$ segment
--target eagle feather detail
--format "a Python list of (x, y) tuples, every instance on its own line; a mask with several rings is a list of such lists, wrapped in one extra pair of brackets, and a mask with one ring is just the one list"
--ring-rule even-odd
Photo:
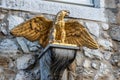
[[(31, 41), (39, 41), (40, 45), (44, 47), (46, 47), (49, 43), (51, 34), (50, 32), (53, 27), (53, 26), (56, 27), (53, 23), (55, 21), (49, 20), (43, 16), (38, 16), (36, 17), (35, 17), (17, 26), (11, 30), (12, 35), (19, 37), (23, 37)], [(67, 44), (73, 44), (81, 47), (84, 46), (85, 46), (92, 49), (96, 49), (98, 48), (98, 44), (96, 42), (88, 32), (87, 29), (76, 20), (70, 19), (72, 20), (69, 20), (65, 21), (64, 28), (65, 34), (64, 43)], [(56, 36), (57, 38), (60, 34), (61, 35), (59, 31), (60, 31), (59, 28), (56, 28)]]

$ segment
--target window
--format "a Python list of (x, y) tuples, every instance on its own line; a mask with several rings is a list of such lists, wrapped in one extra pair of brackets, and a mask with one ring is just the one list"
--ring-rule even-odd
[(66, 3), (77, 4), (90, 6), (94, 6), (94, 5), (93, 1), (95, 0), (46, 0), (49, 1), (62, 2)]
[(99, 8), (100, 6), (100, 0), (41, 0), (43, 1), (47, 1), (58, 2), (70, 4), (75, 4), (85, 6), (89, 6)]
[[(36, 13), (40, 14), (38, 13), (43, 13), (47, 14), (56, 15), (56, 13), (57, 13), (61, 10), (69, 10), (70, 12), (70, 13), (69, 17), (82, 19), (93, 20), (103, 22), (107, 22), (105, 13), (104, 9), (105, 10), (104, 6), (105, 4), (105, 0), (16, 0), (18, 1), (14, 0), (2, 0), (3, 4), (0, 5), (1, 8), (12, 9), (16, 10), (20, 10), (32, 12)], [(89, 6), (83, 6), (84, 5), (89, 5)], [(93, 5), (95, 6), (90, 6), (91, 5)], [(75, 4), (77, 3), (78, 5)], [(54, 2), (55, 1), (57, 2)]]

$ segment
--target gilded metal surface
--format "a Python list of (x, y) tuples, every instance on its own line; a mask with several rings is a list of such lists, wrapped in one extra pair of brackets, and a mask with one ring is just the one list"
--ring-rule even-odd
[(46, 19), (44, 16), (38, 16), (31, 19), (19, 25), (15, 28), (11, 30), (11, 33), (15, 36), (25, 37), (27, 39), (31, 41), (35, 41), (38, 40), (41, 46), (45, 47), (50, 43), (61, 43), (66, 45), (67, 44), (72, 45), (76, 45), (80, 47), (85, 46), (89, 48), (96, 49), (98, 48), (98, 46), (94, 39), (91, 36), (88, 32), (87, 29), (76, 20), (71, 20), (73, 19), (65, 21), (64, 18), (66, 16), (69, 14), (69, 11), (63, 10), (59, 12), (56, 17), (54, 21)]

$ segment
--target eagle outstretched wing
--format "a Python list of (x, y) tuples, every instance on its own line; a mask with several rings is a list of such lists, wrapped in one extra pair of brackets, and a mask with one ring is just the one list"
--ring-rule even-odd
[(91, 36), (88, 32), (86, 28), (77, 21), (75, 20), (68, 20), (67, 22), (66, 20), (65, 27), (66, 34), (65, 43), (70, 44), (74, 44), (80, 46), (85, 46), (92, 49), (97, 49), (98, 47), (97, 43), (96, 42)]
[(52, 27), (52, 21), (47, 19), (43, 16), (37, 16), (33, 18), (17, 26), (11, 30), (12, 35), (19, 37), (23, 37), (31, 41), (35, 41), (39, 40), (39, 44), (40, 43), (42, 47), (44, 47), (48, 44), (49, 40), (48, 38), (49, 36), (50, 30)]
[[(49, 42), (50, 31), (53, 26), (53, 21), (47, 19), (43, 16), (39, 16), (35, 17), (17, 26), (11, 30), (12, 35), (19, 37), (23, 37), (31, 41), (37, 41), (37, 39), (42, 47), (48, 46), (47, 45)], [(65, 41), (66, 44), (74, 44), (80, 46), (85, 46), (89, 48), (96, 49), (98, 48), (98, 46), (94, 39), (93, 39), (87, 31), (86, 28), (83, 27), (83, 25), (81, 25), (78, 21), (74, 20), (69, 20), (65, 22), (65, 30), (66, 34)]]

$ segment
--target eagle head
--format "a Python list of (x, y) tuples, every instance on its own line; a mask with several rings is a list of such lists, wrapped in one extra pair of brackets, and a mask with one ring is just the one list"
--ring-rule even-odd
[(70, 11), (66, 10), (62, 10), (60, 11), (59, 11), (57, 16), (58, 16), (61, 17), (59, 16), (63, 17), (68, 16), (70, 13)]
[(71, 13), (70, 12), (69, 10), (64, 10), (60, 11), (61, 14), (65, 16), (67, 16)]

